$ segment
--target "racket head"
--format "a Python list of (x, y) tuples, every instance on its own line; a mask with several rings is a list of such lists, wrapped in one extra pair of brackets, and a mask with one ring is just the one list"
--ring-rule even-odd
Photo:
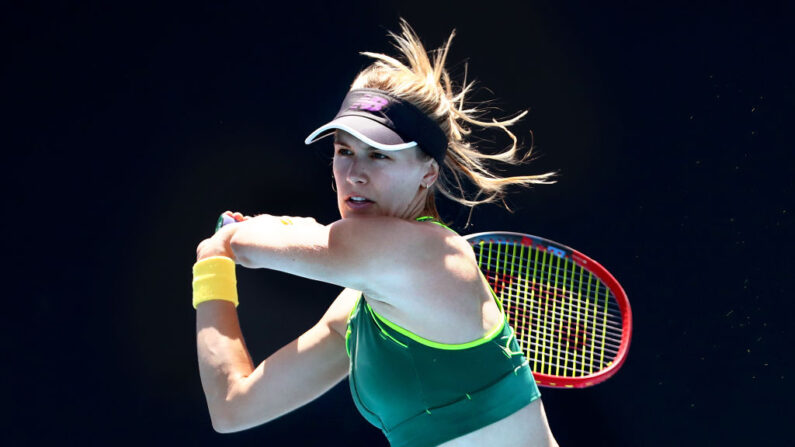
[(492, 288), (503, 304), (506, 315), (529, 362), (537, 383), (542, 386), (560, 388), (581, 388), (596, 385), (614, 375), (626, 360), (632, 332), (632, 313), (626, 293), (616, 279), (601, 265), (587, 256), (565, 245), (534, 235), (510, 232), (486, 232), (464, 236), (473, 248), (480, 268)]

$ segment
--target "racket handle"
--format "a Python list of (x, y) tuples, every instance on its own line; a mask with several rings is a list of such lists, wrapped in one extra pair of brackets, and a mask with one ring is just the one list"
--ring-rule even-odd
[(229, 224), (239, 222), (234, 217), (230, 216), (224, 213), (219, 216), (216, 226), (215, 231), (216, 232), (217, 232), (224, 226)]

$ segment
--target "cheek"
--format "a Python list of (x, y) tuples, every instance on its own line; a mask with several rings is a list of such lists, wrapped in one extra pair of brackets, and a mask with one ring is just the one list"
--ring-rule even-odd
[(335, 179), (340, 179), (342, 175), (343, 169), (343, 161), (336, 158), (333, 160), (332, 167), (332, 175), (333, 175)]
[(404, 197), (408, 200), (412, 200), (418, 188), (419, 180), (415, 172), (411, 170), (405, 170), (405, 171), (390, 173), (388, 184), (391, 186), (390, 189), (394, 194), (399, 196)]

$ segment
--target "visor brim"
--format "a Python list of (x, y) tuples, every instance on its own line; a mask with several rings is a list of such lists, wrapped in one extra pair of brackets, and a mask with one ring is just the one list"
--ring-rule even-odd
[(359, 140), (377, 149), (387, 151), (396, 151), (419, 146), (416, 141), (405, 142), (398, 134), (388, 127), (368, 118), (360, 116), (341, 116), (313, 131), (305, 140), (305, 144), (309, 145), (332, 134), (335, 129), (342, 130), (350, 134)]

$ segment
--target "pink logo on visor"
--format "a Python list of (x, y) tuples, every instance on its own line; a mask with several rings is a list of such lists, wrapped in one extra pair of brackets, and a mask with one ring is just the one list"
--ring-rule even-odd
[(370, 96), (366, 96), (360, 99), (359, 99), (350, 106), (348, 110), (354, 110), (354, 109), (371, 111), (372, 112), (380, 111), (382, 108), (388, 104), (388, 100), (380, 97)]

